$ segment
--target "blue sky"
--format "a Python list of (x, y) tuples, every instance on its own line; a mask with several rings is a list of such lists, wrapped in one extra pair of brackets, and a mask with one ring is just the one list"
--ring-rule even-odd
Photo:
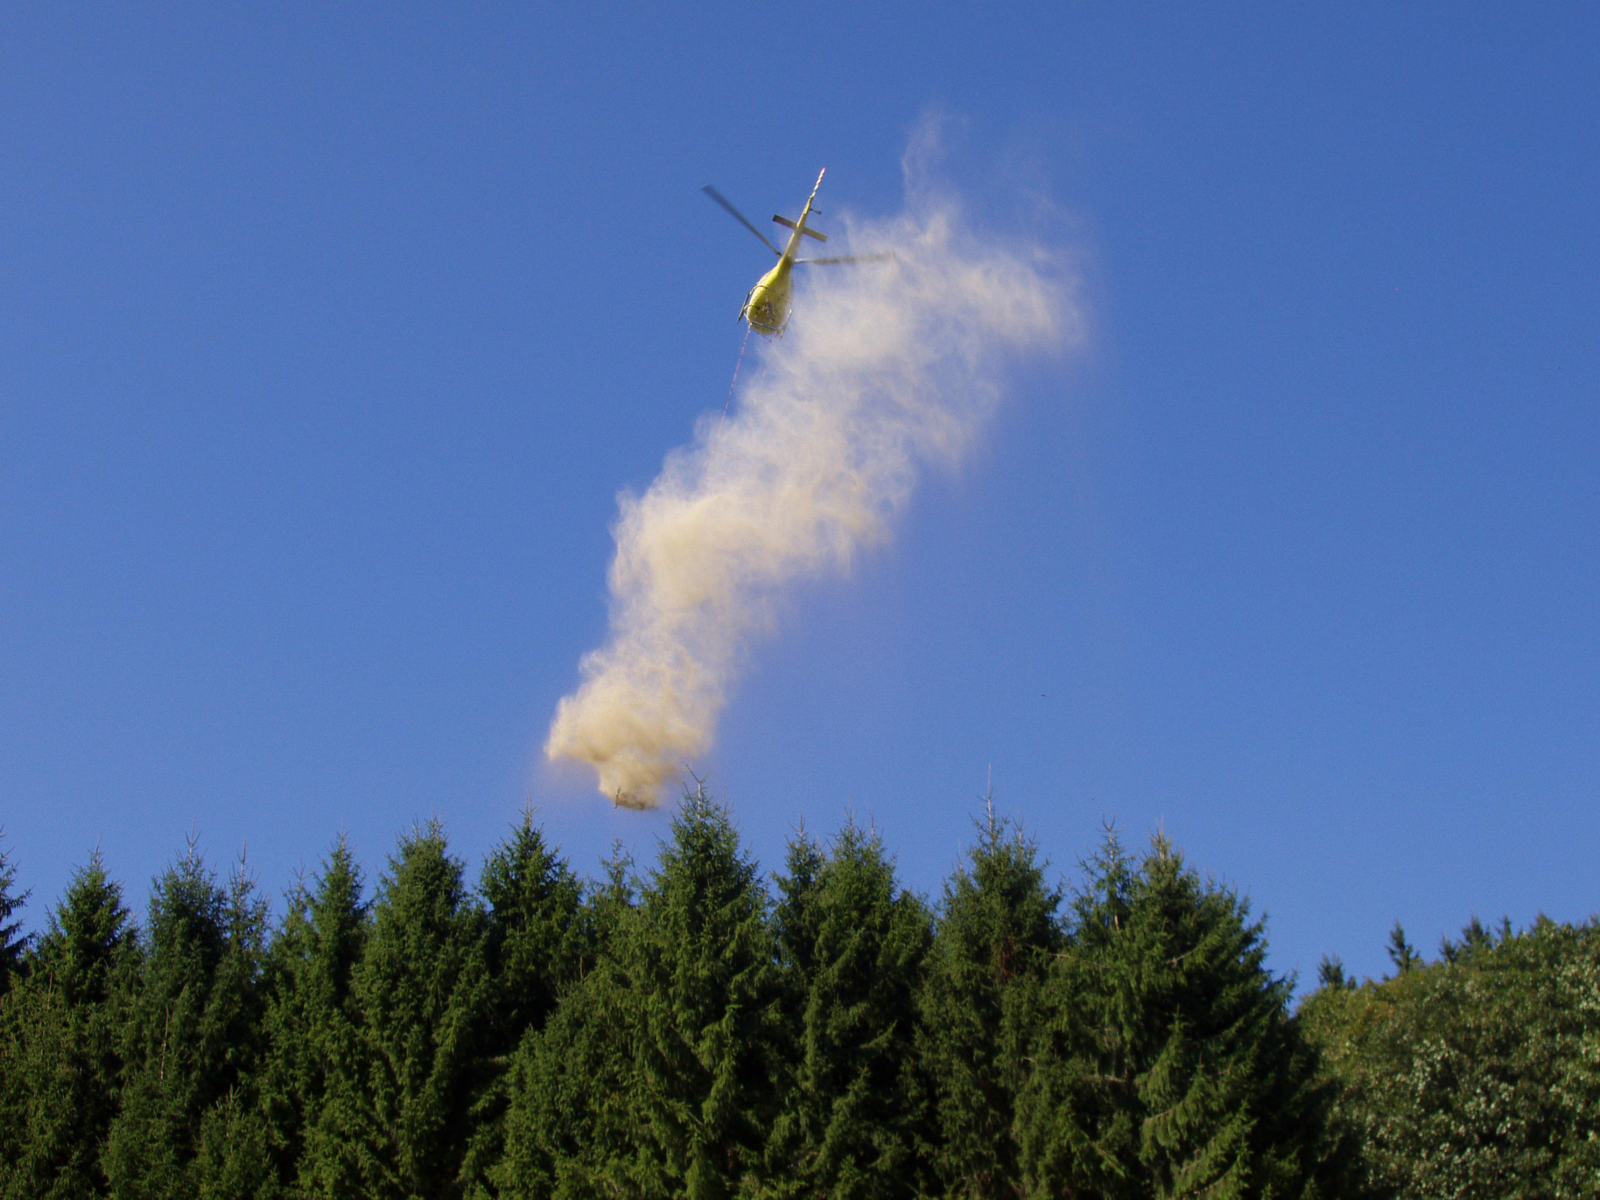
[(36, 921), (96, 844), (136, 898), (192, 831), (219, 864), (240, 852), (274, 894), (345, 829), (372, 870), (412, 819), (437, 813), (474, 862), (532, 797), (549, 833), (584, 871), (619, 836), (648, 860), (669, 816), (620, 812), (539, 761), (549, 716), (606, 628), (605, 581), (618, 490), (643, 488), (701, 413), (720, 409), (740, 342), (733, 315), (766, 253), (697, 192), (711, 181), (754, 215), (797, 209), (819, 166), (830, 169), (820, 205), (879, 215), (900, 206), (900, 154), (923, 113), (948, 116), (947, 181), (997, 230), (1037, 213), (1082, 274), (1092, 336), (1083, 354), (1023, 369), (962, 470), (925, 479), (891, 547), (791, 596), (779, 636), (757, 649), (703, 769), (769, 867), (796, 821), (826, 832), (852, 807), (883, 829), (908, 883), (931, 892), (955, 862), (987, 778), (1069, 878), (1109, 817), (1136, 843), (1157, 825), (1267, 913), (1275, 968), (1310, 975), (1323, 952), (1376, 975), (1396, 917), (1425, 950), (1472, 915), (1580, 919), (1594, 912), (1600, 781), (1600, 411), (1600, 15), (1591, 6), (1207, 6), (660, 6), (11, 8), (0, 21), (0, 816)]

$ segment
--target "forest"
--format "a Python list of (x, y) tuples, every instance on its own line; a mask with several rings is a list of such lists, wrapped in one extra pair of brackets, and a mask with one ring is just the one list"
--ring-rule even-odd
[(191, 845), (153, 882), (143, 915), (94, 854), (28, 937), (18, 862), (0, 858), (0, 1198), (375, 1197), (1011, 1198), (1016, 1197), (1591, 1197), (1600, 1193), (1600, 927), (1540, 921), (1522, 930), (1472, 921), (1429, 960), (1395, 927), (1386, 979), (1354, 981), (1327, 958), (1311, 991), (1267, 968), (1265, 930), (1242, 896), (1201, 874), (1160, 834), (1134, 852), (1112, 830), (1075, 879), (1057, 882), (1026, 830), (987, 807), (960, 865), (932, 899), (903, 888), (880, 836), (852, 822), (822, 840), (797, 834), (779, 871), (766, 875), (742, 846), (729, 812), (699, 790), (686, 797), (652, 865), (615, 853), (597, 881), (578, 876), (527, 815), (471, 878), (436, 821), (409, 829), (374, 880), (339, 839), (273, 910), (242, 866), (219, 874)]

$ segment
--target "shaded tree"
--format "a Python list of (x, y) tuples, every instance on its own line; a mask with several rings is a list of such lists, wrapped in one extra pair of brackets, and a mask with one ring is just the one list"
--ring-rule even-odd
[(525, 1041), (512, 1082), (506, 1161), (495, 1176), (509, 1195), (688, 1197), (705, 1200), (758, 1190), (763, 1179), (763, 1152), (778, 1103), (779, 979), (764, 893), (754, 863), (742, 853), (729, 816), (701, 790), (687, 797), (636, 908), (623, 902), (628, 889), (617, 863), (610, 884), (596, 899), (597, 926), (609, 931), (608, 947), (584, 982), (565, 997), (544, 1032)]
[(926, 1140), (925, 1109), (915, 1076), (916, 999), (931, 938), (931, 914), (917, 897), (899, 888), (879, 836), (850, 822), (839, 832), (827, 854), (802, 834), (791, 843), (774, 920), (785, 976), (791, 1062), (786, 1076), (783, 1110), (774, 1130), (775, 1192), (809, 1196), (881, 1198), (914, 1196), (923, 1175), (916, 1151)]
[(1318, 966), (1318, 986), (1324, 988), (1343, 988), (1356, 986), (1354, 980), (1347, 977), (1343, 963), (1338, 955), (1323, 955)]
[(920, 1056), (931, 1080), (937, 1119), (937, 1141), (929, 1153), (950, 1196), (985, 1198), (1016, 1195), (1021, 1185), (1020, 1153), (1013, 1125), (1016, 1098), (1025, 1081), (1029, 1046), (1038, 1017), (1039, 989), (1063, 937), (1057, 921), (1060, 892), (1046, 885), (1036, 844), (1014, 823), (996, 815), (991, 797), (968, 859), (945, 886), (921, 998)]
[(580, 923), (589, 933), (590, 952), (583, 959), (581, 977), (562, 996), (542, 1028), (527, 1029), (507, 1069), (503, 1152), (488, 1174), (501, 1196), (543, 1200), (554, 1195), (578, 1200), (600, 1194), (638, 1195), (631, 1171), (639, 1153), (640, 1121), (632, 1103), (636, 1064), (633, 1053), (637, 1031), (637, 1013), (630, 974), (619, 955), (637, 914), (638, 887), (631, 860), (618, 844), (604, 862), (605, 880), (586, 897)]
[(133, 928), (118, 885), (107, 878), (98, 850), (75, 875), (30, 958), (29, 970), (0, 1006), (0, 1198), (91, 1196), (102, 1193), (107, 1185), (99, 1163), (102, 1145), (116, 1111), (120, 1070), (117, 1012), (109, 1003), (137, 962)]
[(364, 952), (352, 975), (351, 994), (359, 1016), (359, 1061), (334, 1073), (307, 1169), (322, 1195), (373, 1197), (448, 1197), (463, 1194), (462, 1167), (472, 1135), (472, 1106), (486, 1075), (481, 1049), (489, 994), (483, 952), (483, 914), (466, 893), (462, 863), (450, 855), (442, 826), (432, 820), (404, 837), (379, 885)]
[[(29, 938), (22, 934), (22, 921), (12, 919), (28, 898), (28, 892), (16, 893), (16, 867), (4, 850), (0, 848), (0, 996), (4, 995), (10, 986), (13, 977), (22, 965)], [(0, 840), (5, 835), (0, 829)]]
[(1388, 953), (1398, 975), (1407, 973), (1422, 960), (1415, 948), (1408, 940), (1401, 924), (1397, 918), (1389, 936)]
[(1049, 1019), (1035, 1045), (1036, 1069), (1019, 1110), (1025, 1179), (1032, 1195), (1081, 1194), (1111, 1197), (1266, 1197), (1322, 1195), (1337, 1184), (1333, 1149), (1324, 1136), (1326, 1097), (1317, 1080), (1317, 1060), (1288, 1011), (1291, 984), (1266, 970), (1263, 926), (1249, 919), (1248, 906), (1230, 890), (1202, 881), (1164, 837), (1156, 836), (1143, 860), (1134, 864), (1112, 834), (1091, 867), (1093, 880), (1074, 900), (1069, 941), (1054, 965), (1047, 994)]
[[(261, 1163), (244, 1167), (229, 1157), (249, 1152), (258, 1140), (238, 1137), (237, 1116), (249, 1103), (249, 1078), (260, 1056), (261, 972), (267, 912), (240, 866), (224, 889), (191, 844), (187, 854), (155, 881), (146, 931), (143, 967), (122, 997), (121, 1057), (124, 1063), (120, 1110), (110, 1127), (102, 1160), (113, 1194), (134, 1198), (205, 1194), (210, 1189), (211, 1169), (228, 1162), (230, 1172), (260, 1176)], [(235, 1116), (233, 1129), (211, 1110)], [(212, 1143), (200, 1165), (203, 1136)]]
[[(293, 1184), (308, 1195), (339, 1195), (339, 1181), (355, 1174), (344, 1135), (358, 1121), (328, 1110), (336, 1079), (359, 1080), (363, 1072), (358, 1009), (352, 991), (353, 976), (364, 950), (369, 928), (369, 906), (364, 900), (361, 874), (341, 834), (309, 888), (300, 882), (288, 893), (285, 917), (269, 955), (267, 1008), (264, 1019), (269, 1048), (262, 1072), (261, 1099), (277, 1178), (285, 1185)], [(340, 1094), (347, 1103), (352, 1099), (349, 1089)]]
[(479, 1188), (493, 1187), (488, 1173), (503, 1151), (505, 1110), (509, 1100), (506, 1072), (511, 1056), (527, 1032), (543, 1029), (560, 996), (579, 980), (594, 960), (594, 930), (584, 911), (582, 883), (566, 863), (549, 849), (529, 810), (513, 834), (490, 855), (483, 869), (478, 891), (486, 906), (485, 955), (488, 981), (483, 1050), (489, 1070), (473, 1112), (474, 1135), (463, 1173)]
[(754, 862), (743, 853), (727, 810), (709, 799), (702, 788), (686, 799), (620, 948), (635, 1014), (637, 1068), (633, 1097), (644, 1120), (636, 1171), (651, 1193), (710, 1200), (733, 1194), (760, 1176), (765, 1140), (778, 1103), (775, 1080), (779, 982), (767, 913), (767, 899)]

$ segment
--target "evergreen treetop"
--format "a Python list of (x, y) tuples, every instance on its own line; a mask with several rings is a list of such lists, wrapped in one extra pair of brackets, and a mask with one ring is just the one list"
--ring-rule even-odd
[(912, 1196), (922, 1182), (916, 1150), (927, 1139), (926, 1116), (914, 1075), (916, 1000), (932, 935), (931, 915), (919, 898), (900, 889), (880, 838), (849, 820), (826, 852), (802, 833), (792, 841), (773, 922), (788, 981), (792, 1062), (784, 1109), (773, 1134), (781, 1178), (795, 1194), (867, 1198)]
[(1388, 953), (1397, 973), (1402, 975), (1409, 972), (1422, 961), (1421, 957), (1409, 941), (1398, 918), (1389, 934)]
[(781, 990), (765, 895), (755, 862), (744, 854), (728, 813), (701, 789), (686, 796), (621, 944), (618, 959), (629, 980), (637, 1021), (635, 1103), (645, 1124), (639, 1159), (641, 1176), (652, 1190), (706, 1200), (732, 1195), (759, 1178), (766, 1138), (778, 1104), (777, 1078)]
[(919, 1056), (935, 1097), (936, 1131), (931, 1156), (949, 1194), (980, 1199), (1015, 1195), (1022, 1182), (1014, 1121), (1016, 1100), (1028, 1074), (1028, 1051), (1038, 990), (1064, 937), (1058, 919), (1061, 891), (1046, 884), (1037, 845), (1016, 823), (997, 816), (991, 796), (970, 854), (945, 886), (920, 998)]
[(241, 1087), (248, 1087), (259, 1059), (262, 1039), (260, 978), (268, 915), (241, 863), (224, 888), (191, 843), (188, 853), (158, 878), (153, 889), (140, 972), (125, 995), (121, 1054), (125, 1064), (120, 1111), (108, 1132), (103, 1162), (113, 1193), (137, 1197), (201, 1193), (205, 1186), (197, 1165), (204, 1131), (226, 1139), (224, 1128), (205, 1122), (209, 1112)]
[[(242, 867), (220, 880), (192, 846), (157, 878), (140, 928), (97, 854), (80, 870), (0, 993), (0, 1197), (457, 1198), (464, 1200), (586, 1200), (590, 1197), (908, 1200), (926, 1197), (1452, 1197), (1488, 1195), (1557, 1200), (1600, 1192), (1600, 924), (1468, 925), (1428, 963), (1396, 927), (1394, 977), (1356, 984), (1330, 956), (1316, 992), (1291, 1014), (1290, 982), (1269, 970), (1264, 927), (1238, 893), (1196, 873), (1162, 835), (1135, 857), (1110, 833), (1064, 911), (1033, 840), (989, 809), (935, 909), (901, 887), (881, 839), (851, 821), (825, 842), (797, 835), (770, 897), (726, 810), (698, 791), (687, 797), (644, 880), (619, 846), (596, 884), (583, 884), (526, 817), (487, 858), (474, 890), (436, 822), (406, 834), (369, 900), (351, 848), (340, 838), (315, 875), (292, 888), (276, 929)], [(15, 872), (1, 859), (9, 944), (15, 947)]]
[(330, 851), (309, 888), (302, 879), (288, 893), (284, 918), (269, 959), (267, 1010), (264, 1023), (270, 1047), (261, 1080), (261, 1105), (277, 1179), (285, 1186), (294, 1185), (313, 1195), (344, 1172), (328, 1169), (329, 1160), (339, 1161), (344, 1153), (343, 1132), (355, 1122), (328, 1111), (331, 1095), (339, 1092), (335, 1081), (360, 1077), (359, 1013), (352, 992), (353, 975), (363, 956), (370, 923), (370, 905), (364, 900), (362, 875), (342, 834)]
[(1316, 1056), (1306, 1047), (1288, 1011), (1289, 983), (1267, 971), (1262, 925), (1249, 919), (1247, 905), (1231, 891), (1200, 879), (1161, 834), (1136, 864), (1111, 832), (1091, 866), (1091, 881), (1075, 898), (1069, 941), (1054, 965), (1046, 1010), (1050, 1015), (1033, 1050), (1036, 1067), (1021, 1112), (1024, 1174), (1033, 1192), (1133, 1197), (1314, 1195), (1336, 1177), (1335, 1150), (1320, 1137), (1326, 1098), (1316, 1079)]
[(544, 1027), (562, 995), (576, 984), (592, 965), (595, 953), (594, 924), (584, 907), (582, 883), (565, 862), (547, 847), (541, 831), (533, 826), (531, 807), (518, 827), (487, 857), (478, 890), (485, 904), (485, 967), (488, 981), (483, 1050), (485, 1070), (471, 1116), (475, 1129), (462, 1171), (473, 1187), (487, 1187), (495, 1165), (504, 1156), (505, 1120), (512, 1082), (508, 1074), (513, 1054), (524, 1037)]
[[(21, 967), (29, 939), (21, 933), (22, 921), (11, 919), (28, 898), (29, 892), (15, 893), (16, 867), (4, 850), (0, 847), (0, 996), (9, 988), (12, 977)], [(0, 829), (0, 840), (5, 836)]]
[(117, 970), (136, 948), (136, 933), (129, 910), (124, 906), (122, 886), (108, 878), (99, 849), (94, 850), (87, 865), (76, 872), (36, 949), (36, 970), (50, 978), (70, 1006), (102, 1004), (111, 994)]
[(118, 1051), (120, 1006), (111, 1003), (118, 992), (127, 988), (138, 965), (134, 932), (118, 886), (107, 879), (98, 851), (77, 871), (31, 955), (30, 968), (0, 1008), (0, 1198), (26, 1200), (39, 1196), (92, 1196), (107, 1188), (99, 1157), (108, 1130), (118, 1110), (122, 1065)]
[(494, 1053), (509, 1053), (527, 1028), (543, 1024), (561, 992), (581, 976), (594, 953), (587, 923), (582, 919), (583, 885), (567, 864), (546, 845), (541, 831), (533, 825), (531, 809), (511, 836), (491, 853), (484, 866), (478, 890), (486, 905), (486, 966), (495, 982)]
[(330, 1156), (318, 1173), (330, 1185), (374, 1198), (453, 1195), (465, 1185), (461, 1173), (473, 1133), (472, 1109), (490, 1069), (483, 1054), (490, 992), (483, 945), (484, 915), (467, 894), (463, 864), (450, 854), (442, 824), (430, 820), (405, 835), (379, 884), (364, 952), (352, 975), (351, 992), (358, 1008), (362, 1059), (354, 1075), (338, 1075), (332, 1113), (349, 1124), (331, 1129), (321, 1145)]

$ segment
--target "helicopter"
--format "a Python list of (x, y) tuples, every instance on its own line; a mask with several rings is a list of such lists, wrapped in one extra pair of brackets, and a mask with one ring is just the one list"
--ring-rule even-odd
[(738, 319), (747, 320), (751, 329), (766, 336), (782, 336), (791, 314), (792, 267), (795, 263), (838, 264), (889, 260), (892, 254), (808, 258), (797, 257), (804, 236), (825, 243), (828, 236), (807, 226), (808, 217), (821, 212), (814, 208), (814, 199), (826, 172), (823, 168), (797, 222), (775, 214), (772, 221), (791, 230), (786, 246), (781, 251), (713, 186), (707, 183), (702, 189), (708, 196), (748, 229), (780, 258), (778, 263), (761, 277), (750, 291), (738, 315)]

